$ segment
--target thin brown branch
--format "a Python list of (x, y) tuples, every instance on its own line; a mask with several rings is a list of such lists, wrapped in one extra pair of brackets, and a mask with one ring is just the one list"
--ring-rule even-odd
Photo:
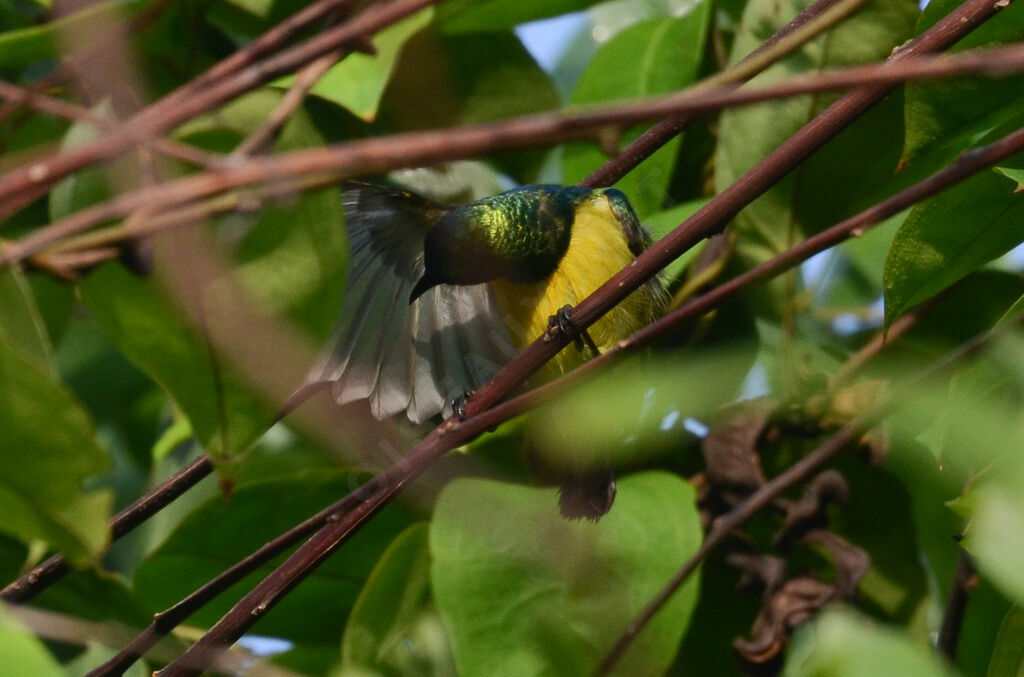
[[(378, 512), (405, 484), (407, 477), (398, 476), (385, 478), (386, 472), (379, 476), (380, 482), (372, 481), (351, 495), (356, 505), (329, 518), (328, 523), (302, 546), (268, 577), (263, 580), (198, 641), (177, 659), (162, 670), (154, 673), (154, 677), (180, 677), (200, 674), (209, 661), (219, 655), (270, 609), (275, 603), (303, 580), (347, 539), (359, 526)], [(373, 491), (362, 491), (373, 486)]]
[(324, 509), (265, 544), (215, 577), (171, 607), (154, 615), (153, 622), (106, 662), (89, 672), (87, 677), (108, 677), (121, 674), (139, 658), (159, 642), (161, 638), (199, 609), (264, 563), (293, 546), (301, 539), (312, 534), (329, 522), (357, 507), (361, 500), (359, 493), (354, 492)]
[[(818, 0), (804, 10), (751, 53), (732, 66), (703, 81), (698, 85), (699, 89), (711, 89), (717, 86), (744, 82), (787, 54), (797, 49), (821, 33), (827, 30), (856, 10), (866, 0)], [(588, 187), (609, 186), (613, 184), (681, 132), (698, 117), (698, 113), (692, 112), (666, 118), (645, 131), (618, 154), (581, 181), (580, 185)]]
[[(370, 6), (351, 19), (317, 34), (304, 42), (250, 65), (251, 52), (237, 59), (229, 58), (192, 82), (142, 111), (116, 130), (88, 143), (35, 163), (12, 170), (0, 177), (0, 218), (8, 215), (45, 193), (58, 181), (69, 174), (92, 164), (109, 160), (135, 145), (170, 130), (200, 114), (211, 110), (231, 99), (279, 76), (290, 73), (318, 57), (351, 45), (359, 46), (371, 34), (429, 5), (434, 0), (397, 0), (387, 4)], [(331, 3), (332, 11), (339, 5)]]
[[(136, 527), (200, 481), (212, 471), (212, 465), (207, 457), (203, 456), (193, 461), (157, 488), (151, 490), (114, 516), (110, 521), (111, 537), (116, 540)], [(0, 590), (0, 600), (11, 603), (24, 603), (70, 571), (63, 556), (58, 554), (48, 559), (40, 565)]]
[[(0, 80), (0, 98), (15, 105), (28, 107), (37, 111), (74, 121), (90, 123), (102, 130), (111, 130), (117, 128), (117, 123), (94, 112), (88, 108), (45, 95), (36, 91)], [(223, 161), (220, 157), (198, 148), (169, 139), (155, 138), (148, 142), (155, 150), (197, 166), (212, 168), (223, 165)]]
[[(578, 113), (546, 113), (514, 118), (494, 123), (390, 135), (248, 161), (243, 165), (191, 176), (123, 194), (111, 200), (80, 211), (35, 232), (10, 245), (0, 256), (0, 265), (33, 255), (56, 241), (145, 206), (159, 210), (246, 185), (272, 182), (297, 176), (319, 174), (319, 178), (310, 177), (309, 186), (329, 184), (349, 176), (429, 164), (444, 160), (477, 156), (487, 152), (582, 138), (598, 129), (662, 117), (682, 111), (709, 111), (725, 106), (835, 89), (860, 84), (864, 87), (845, 96), (832, 106), (847, 110), (871, 105), (877, 92), (887, 93), (896, 83), (915, 78), (972, 73), (1004, 74), (1024, 67), (1024, 45), (948, 55), (923, 56), (913, 42), (888, 62), (799, 77), (761, 88), (726, 88), (694, 93), (688, 92), (613, 105)], [(716, 199), (697, 214), (701, 219), (729, 220), (730, 215), (711, 214), (723, 204)], [(775, 164), (787, 154), (803, 148), (804, 140), (785, 144), (773, 154)], [(801, 134), (828, 134), (829, 118), (820, 118)], [(750, 182), (740, 182), (729, 190), (749, 191)]]
[(961, 629), (971, 591), (978, 586), (978, 577), (971, 558), (965, 550), (960, 549), (958, 554), (937, 640), (937, 647), (944, 656), (951, 661), (955, 661), (957, 654)]
[(843, 386), (868, 362), (878, 355), (887, 346), (891, 344), (911, 330), (926, 315), (932, 310), (944, 294), (940, 294), (930, 299), (925, 301), (911, 309), (891, 323), (887, 329), (880, 330), (854, 354), (841, 365), (831, 376), (829, 382), (829, 389), (833, 391)]
[(270, 114), (264, 124), (248, 137), (233, 151), (232, 156), (238, 158), (267, 152), (285, 124), (295, 111), (302, 103), (314, 85), (342, 56), (341, 52), (335, 52), (319, 58), (304, 67), (296, 74), (295, 79), (278, 105)]

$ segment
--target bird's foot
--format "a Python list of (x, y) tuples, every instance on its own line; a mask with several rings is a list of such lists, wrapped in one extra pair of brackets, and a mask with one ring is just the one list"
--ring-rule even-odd
[(464, 388), (461, 394), (454, 397), (451, 402), (453, 413), (458, 417), (460, 421), (464, 421), (467, 414), (467, 404), (474, 392)]
[(565, 305), (553, 315), (549, 317), (547, 330), (545, 334), (545, 341), (552, 341), (559, 333), (566, 336), (571, 336), (574, 344), (578, 350), (582, 351), (585, 346), (591, 350), (595, 356), (600, 355), (600, 351), (586, 329), (579, 329), (571, 319), (572, 305)]

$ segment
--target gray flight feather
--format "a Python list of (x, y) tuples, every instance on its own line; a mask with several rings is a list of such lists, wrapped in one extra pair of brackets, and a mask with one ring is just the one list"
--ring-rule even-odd
[(410, 304), (410, 294), (424, 271), (424, 238), (431, 225), (450, 208), (406, 192), (367, 184), (347, 184), (343, 192), (350, 261), (344, 299), (331, 346), (311, 372), (309, 382), (331, 381), (335, 399), (341, 404), (367, 398), (374, 417), (386, 418), (404, 410), (411, 421), (419, 423), (439, 412), (450, 413), (452, 399), (487, 382), (516, 352), (489, 287), (485, 284), (466, 286), (440, 285), (431, 288)]

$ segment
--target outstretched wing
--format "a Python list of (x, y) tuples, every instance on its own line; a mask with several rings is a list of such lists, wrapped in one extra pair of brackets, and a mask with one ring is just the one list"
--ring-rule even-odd
[(423, 243), (427, 231), (449, 208), (408, 192), (366, 184), (346, 184), (343, 193), (350, 258), (345, 295), (331, 346), (311, 373), (309, 381), (333, 381), (333, 394), (340, 404), (367, 398), (374, 416), (381, 419), (405, 410), (411, 420), (418, 423), (441, 411), (450, 412), (450, 401), (467, 389), (476, 389), (492, 377), (516, 352), (508, 336), (494, 298), (486, 285), (462, 286), (441, 285), (431, 288), (410, 305), (410, 293), (424, 272)]

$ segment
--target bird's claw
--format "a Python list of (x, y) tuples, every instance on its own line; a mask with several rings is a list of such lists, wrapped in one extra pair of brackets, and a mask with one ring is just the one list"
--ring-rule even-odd
[(551, 341), (559, 334), (572, 337), (573, 343), (577, 349), (581, 351), (586, 347), (593, 351), (594, 355), (601, 355), (599, 350), (586, 329), (580, 330), (571, 319), (571, 313), (573, 309), (571, 305), (565, 305), (553, 315), (549, 317), (547, 330), (544, 336), (546, 341)]
[(451, 402), (453, 413), (458, 417), (460, 421), (464, 421), (467, 415), (467, 402), (471, 399), (473, 392), (467, 389), (463, 389), (462, 393), (454, 397)]

